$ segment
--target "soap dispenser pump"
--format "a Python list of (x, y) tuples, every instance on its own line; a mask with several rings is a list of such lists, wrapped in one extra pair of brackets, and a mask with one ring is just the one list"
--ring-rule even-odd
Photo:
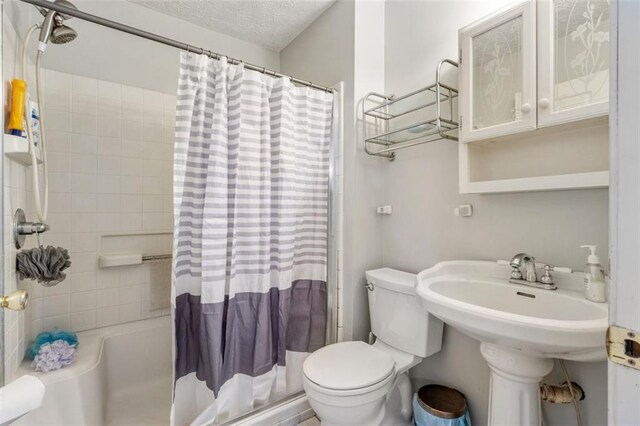
[(600, 263), (599, 258), (596, 253), (597, 245), (582, 245), (581, 248), (588, 248), (591, 252), (587, 260), (584, 271), (585, 277), (585, 297), (589, 300), (596, 302), (606, 302), (607, 298), (606, 293), (605, 272), (603, 267)]

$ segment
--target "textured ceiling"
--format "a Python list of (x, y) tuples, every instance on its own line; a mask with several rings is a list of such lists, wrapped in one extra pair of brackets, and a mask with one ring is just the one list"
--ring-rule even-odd
[(212, 30), (274, 50), (279, 51), (285, 47), (311, 23), (325, 11), (335, 0), (128, 0), (135, 3)]

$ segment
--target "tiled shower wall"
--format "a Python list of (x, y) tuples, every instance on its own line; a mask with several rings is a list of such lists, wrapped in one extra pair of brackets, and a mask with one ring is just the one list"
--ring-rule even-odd
[[(168, 261), (120, 268), (99, 269), (97, 261), (104, 235), (131, 235), (132, 239), (148, 233), (171, 232), (173, 227), (172, 206), (172, 168), (175, 115), (175, 96), (94, 79), (47, 70), (44, 74), (45, 98), (44, 116), (46, 120), (50, 186), (48, 223), (52, 229), (44, 235), (43, 243), (64, 247), (70, 251), (72, 265), (65, 281), (54, 287), (41, 289), (32, 293), (32, 336), (40, 331), (57, 327), (78, 331), (166, 314), (169, 298), (166, 284), (161, 291), (155, 288), (159, 283), (151, 279), (158, 270), (167, 271), (163, 279), (169, 280)], [(151, 301), (159, 291), (165, 292), (166, 302), (161, 309), (152, 309)]]
[[(30, 169), (3, 156), (3, 170), (4, 210), (3, 214), (4, 264), (4, 293), (8, 294), (21, 288), (31, 289), (31, 286), (18, 282), (15, 272), (15, 257), (17, 252), (11, 237), (11, 218), (16, 208), (21, 207), (29, 214), (29, 209), (25, 208), (28, 195), (26, 174)], [(12, 380), (16, 370), (23, 357), (30, 338), (30, 316), (31, 307), (29, 305), (27, 310), (18, 312), (4, 309), (4, 338), (3, 342), (5, 379), (7, 382)], [(2, 35), (3, 53), (3, 84), (5, 99), (11, 79), (17, 75), (19, 64), (18, 56), (20, 41), (9, 19), (3, 14), (3, 31)]]
[[(168, 314), (170, 267), (168, 261), (119, 268), (99, 269), (97, 260), (104, 235), (123, 235), (138, 241), (148, 235), (164, 234), (170, 237), (173, 228), (171, 186), (175, 106), (175, 96), (78, 76), (44, 70), (45, 101), (44, 116), (46, 120), (50, 186), (48, 222), (52, 229), (41, 237), (41, 243), (61, 246), (69, 250), (72, 262), (65, 281), (49, 289), (31, 281), (19, 282), (15, 274), (15, 250), (10, 232), (13, 212), (20, 207), (26, 211), (28, 220), (36, 221), (31, 190), (31, 169), (4, 157), (4, 272), (5, 294), (20, 288), (29, 290), (30, 304), (25, 312), (5, 311), (4, 355), (6, 380), (12, 380), (28, 344), (41, 331), (57, 327), (78, 331), (161, 315)], [(3, 29), (3, 71), (5, 90), (10, 80), (18, 75), (20, 41), (5, 14)], [(35, 237), (28, 237), (25, 249), (36, 245)]]

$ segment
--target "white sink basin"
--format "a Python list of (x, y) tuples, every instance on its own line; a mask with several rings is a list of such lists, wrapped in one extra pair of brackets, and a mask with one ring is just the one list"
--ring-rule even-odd
[(482, 342), (480, 351), (492, 370), (489, 424), (539, 424), (538, 382), (553, 368), (551, 357), (581, 361), (606, 360), (605, 338), (608, 321), (608, 304), (589, 302), (583, 296), (583, 273), (558, 273), (554, 275), (559, 290), (546, 290), (509, 283), (511, 267), (492, 262), (455, 261), (439, 263), (417, 275), (416, 292), (421, 304), (431, 313), (449, 325)]

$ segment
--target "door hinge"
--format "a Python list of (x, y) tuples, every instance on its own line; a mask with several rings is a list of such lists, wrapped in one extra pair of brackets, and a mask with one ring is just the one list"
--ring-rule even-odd
[(619, 364), (636, 369), (640, 370), (640, 333), (632, 330), (617, 326), (612, 325), (607, 329), (606, 344), (607, 353), (610, 361)]

